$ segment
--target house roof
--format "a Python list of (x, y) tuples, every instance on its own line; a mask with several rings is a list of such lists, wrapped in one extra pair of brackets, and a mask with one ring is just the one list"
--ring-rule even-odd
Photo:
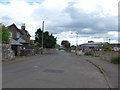
[[(27, 34), (28, 33), (29, 36), (31, 37), (31, 36), (28, 32), (27, 30), (24, 30)], [(22, 29), (20, 29), (21, 30), (22, 32)]]
[(14, 24), (11, 25), (7, 27), (9, 28), (13, 26), (23, 35), (22, 31), (20, 29), (16, 28), (18, 27)]
[(17, 41), (20, 43), (26, 43), (26, 41), (24, 39), (20, 38), (19, 37)]
[(22, 44), (15, 40), (11, 38), (10, 37), (11, 45), (22, 45)]
[[(17, 27), (14, 23), (9, 26), (7, 27), (9, 28), (13, 26), (23, 35), (23, 33), (21, 29), (17, 28)], [(31, 36), (27, 30), (23, 30), (27, 33), (28, 33), (29, 36), (31, 37)]]
[(93, 42), (91, 43), (86, 43), (81, 45), (99, 45), (104, 43), (100, 42)]
[(110, 43), (109, 46), (116, 47), (114, 46), (119, 47), (120, 47), (120, 43)]

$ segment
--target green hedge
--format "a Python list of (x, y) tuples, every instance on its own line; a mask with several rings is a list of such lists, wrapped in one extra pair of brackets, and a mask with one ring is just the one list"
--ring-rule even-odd
[(111, 59), (111, 63), (116, 64), (120, 64), (120, 56), (115, 56), (117, 57), (112, 57)]
[(91, 52), (85, 52), (85, 55), (91, 56), (95, 55)]

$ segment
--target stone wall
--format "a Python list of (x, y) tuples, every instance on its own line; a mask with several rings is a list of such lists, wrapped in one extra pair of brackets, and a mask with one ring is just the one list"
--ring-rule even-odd
[(22, 46), (17, 46), (17, 56), (20, 56), (21, 54)]
[[(36, 55), (39, 54), (37, 55), (41, 54), (41, 49), (38, 50), (34, 49), (24, 49), (26, 50), (21, 50), (21, 54), (19, 55), (24, 56)], [(51, 54), (55, 53), (55, 49), (48, 49), (44, 48), (43, 50), (43, 54)]]
[(96, 56), (97, 56), (101, 57), (99, 58), (103, 60), (111, 61), (111, 58), (115, 56), (119, 56), (118, 55), (119, 52), (109, 51), (97, 51), (95, 52)]
[(11, 49), (11, 45), (9, 44), (4, 44), (0, 45), (2, 46), (2, 60), (5, 61), (10, 60), (15, 57), (14, 53)]
[[(92, 54), (96, 57), (98, 57), (102, 60), (105, 60), (110, 62), (112, 57), (118, 56), (120, 52), (112, 51), (97, 51), (89, 50), (85, 50), (83, 51), (77, 51), (77, 55), (84, 54), (85, 52), (89, 52), (94, 53)], [(74, 51), (74, 53), (75, 53), (75, 52)]]
[(45, 48), (43, 51), (43, 53), (48, 54), (52, 54), (56, 53), (56, 50), (55, 49), (51, 49)]
[(29, 56), (39, 54), (41, 54), (41, 50), (29, 49), (24, 49), (26, 50), (21, 50), (21, 54), (19, 55), (24, 56)]
[(2, 44), (0, 44), (0, 64), (2, 61)]

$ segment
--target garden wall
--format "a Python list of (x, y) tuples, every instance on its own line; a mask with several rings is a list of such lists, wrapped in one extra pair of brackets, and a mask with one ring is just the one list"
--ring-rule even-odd
[(100, 59), (104, 60), (111, 61), (111, 58), (115, 56), (119, 56), (118, 55), (119, 52), (111, 51), (95, 51), (95, 55), (100, 57)]
[[(34, 49), (24, 49), (26, 50), (21, 50), (21, 54), (19, 55), (24, 56), (28, 56), (32, 55), (41, 54), (41, 49), (38, 50)], [(43, 54), (50, 54), (55, 53), (55, 49), (48, 49), (44, 48), (43, 50)]]
[(102, 60), (112, 61), (111, 60), (111, 58), (117, 56), (118, 56), (118, 55), (120, 52), (114, 51), (97, 51), (89, 50), (85, 50), (83, 51), (77, 51), (77, 55), (80, 55), (86, 52), (89, 52), (93, 55), (100, 58)]
[(11, 49), (11, 45), (9, 44), (2, 44), (1, 46), (0, 44), (0, 49), (2, 46), (2, 53), (1, 51), (2, 56), (2, 60), (5, 61), (10, 60), (15, 57), (14, 53)]

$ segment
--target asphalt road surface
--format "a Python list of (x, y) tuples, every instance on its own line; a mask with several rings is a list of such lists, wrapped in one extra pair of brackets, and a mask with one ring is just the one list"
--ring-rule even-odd
[(55, 51), (57, 52), (53, 54), (49, 54), (43, 55), (35, 56), (24, 58), (22, 59), (24, 60), (19, 60), (16, 62), (15, 62), (8, 64), (3, 64), (3, 80), (2, 84), (3, 88), (109, 88), (106, 81), (104, 77), (95, 66), (83, 59), (82, 57), (71, 54), (64, 51)]

